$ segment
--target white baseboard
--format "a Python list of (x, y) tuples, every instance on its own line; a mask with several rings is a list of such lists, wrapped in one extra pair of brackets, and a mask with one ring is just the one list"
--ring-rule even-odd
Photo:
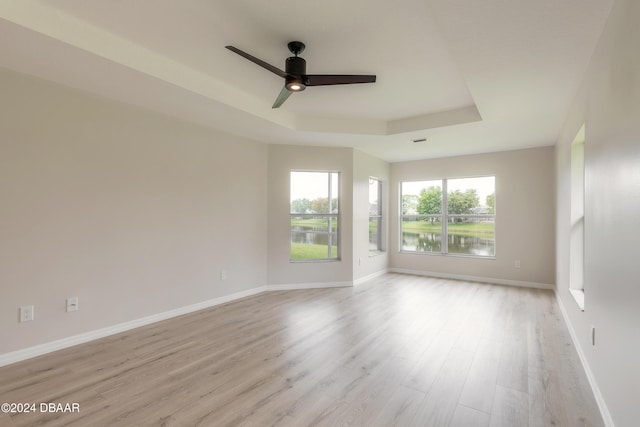
[(0, 354), (0, 366), (4, 366), (48, 353), (77, 345), (157, 322), (236, 300), (267, 291), (266, 286), (262, 286), (194, 304), (141, 318), (111, 326), (64, 338), (50, 342), (19, 350), (3, 354)]
[(396, 273), (417, 275), (431, 277), (478, 282), (485, 283), (503, 285), (522, 287), (542, 289), (554, 290), (555, 286), (551, 284), (503, 279), (475, 276), (454, 274), (417, 270), (398, 268), (392, 268), (388, 271)]
[(368, 275), (355, 280), (354, 279), (353, 285), (356, 286), (383, 275), (389, 272), (389, 270), (388, 269), (384, 269)]
[(157, 322), (211, 307), (269, 291), (346, 287), (354, 287), (354, 282), (328, 282), (326, 283), (312, 283), (269, 285), (254, 288), (186, 306), (111, 326), (87, 332), (12, 352), (0, 354), (0, 366), (4, 366), (73, 346), (112, 335)]
[(556, 299), (564, 320), (580, 359), (600, 411), (606, 427), (615, 427), (614, 423), (603, 396), (599, 388), (592, 371), (589, 365), (585, 354), (576, 333), (568, 316), (568, 314), (562, 301), (557, 292), (556, 293)]
[(290, 284), (268, 285), (265, 287), (267, 291), (300, 290), (307, 289), (346, 287), (353, 287), (355, 283), (350, 281), (348, 282), (318, 282), (310, 283)]

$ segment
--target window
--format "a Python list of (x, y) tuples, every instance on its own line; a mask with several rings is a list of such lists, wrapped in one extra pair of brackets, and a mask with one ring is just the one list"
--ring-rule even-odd
[(290, 260), (330, 260), (339, 258), (339, 172), (323, 172), (291, 171), (290, 176), (290, 221), (291, 233)]
[(406, 252), (449, 254), (491, 257), (495, 256), (495, 176), (484, 177), (401, 182), (401, 205), (402, 213), (400, 250)]
[(585, 174), (584, 152), (585, 144), (585, 126), (583, 125), (574, 139), (571, 145), (571, 203), (570, 256), (570, 290), (581, 310), (584, 310), (584, 214), (585, 192), (584, 174)]
[(382, 181), (375, 178), (369, 178), (369, 253), (372, 254), (384, 252), (382, 240), (383, 233), (382, 202), (381, 198), (382, 192)]

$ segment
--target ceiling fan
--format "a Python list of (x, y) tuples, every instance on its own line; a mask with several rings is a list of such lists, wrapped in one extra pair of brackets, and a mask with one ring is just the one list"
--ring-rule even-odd
[(275, 101), (272, 108), (278, 108), (285, 102), (292, 92), (299, 92), (304, 90), (308, 86), (336, 85), (366, 83), (373, 83), (377, 80), (375, 75), (337, 75), (315, 74), (306, 74), (306, 61), (298, 55), (304, 51), (305, 47), (304, 43), (297, 41), (288, 42), (288, 48), (294, 56), (287, 58), (284, 71), (241, 50), (233, 46), (224, 46), (228, 49), (281, 77), (285, 79), (285, 84)]

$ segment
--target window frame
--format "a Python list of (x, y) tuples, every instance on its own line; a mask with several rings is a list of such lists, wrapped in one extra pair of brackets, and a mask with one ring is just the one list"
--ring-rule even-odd
[[(496, 198), (496, 186), (495, 188), (496, 174), (492, 175), (479, 175), (463, 177), (433, 178), (403, 180), (399, 182), (399, 214), (398, 252), (402, 253), (413, 254), (439, 256), (447, 256), (486, 259), (491, 259), (495, 260), (497, 255), (497, 242), (496, 221), (497, 217)], [(461, 179), (488, 178), (490, 177), (494, 178), (494, 193), (493, 214), (448, 214), (448, 181)], [(449, 232), (448, 234), (449, 220), (453, 218), (489, 218), (493, 219), (494, 228), (493, 232), (494, 236), (494, 249), (492, 255), (481, 255), (449, 252)], [(422, 182), (425, 181), (440, 181), (442, 196), (441, 201), (440, 214), (418, 214), (402, 215), (403, 192), (402, 191), (404, 182)], [(441, 222), (441, 228), (440, 251), (427, 251), (407, 250), (402, 248), (403, 228), (404, 218), (420, 219), (429, 218), (438, 218)]]
[[(369, 177), (368, 199), (369, 203), (369, 230), (368, 234), (369, 250), (369, 256), (374, 256), (385, 252), (383, 234), (384, 226), (383, 203), (383, 183), (381, 179), (374, 177)], [(377, 194), (378, 198), (377, 203), (377, 213), (373, 215), (371, 213), (371, 203), (370, 199), (371, 193), (371, 187), (375, 181), (377, 184)], [(370, 225), (372, 220), (376, 220), (378, 226), (376, 243), (377, 249), (373, 250), (371, 248), (371, 232)]]
[[(340, 207), (342, 203), (340, 199), (341, 189), (341, 175), (339, 171), (333, 170), (313, 170), (291, 169), (289, 173), (290, 188), (289, 189), (289, 251), (289, 259), (290, 263), (303, 263), (330, 262), (341, 261), (341, 240)], [(291, 186), (293, 173), (323, 173), (327, 175), (327, 189), (329, 212), (325, 213), (295, 213), (291, 212)], [(313, 233), (320, 234), (327, 234), (328, 238), (327, 249), (327, 257), (323, 258), (291, 258), (292, 231), (291, 222), (294, 217), (302, 217), (310, 219), (319, 218), (327, 218), (327, 232), (312, 231)], [(336, 212), (332, 214), (333, 188), (333, 174), (337, 175), (337, 190), (338, 194), (336, 198), (337, 202)], [(331, 257), (331, 249), (333, 245), (333, 237), (332, 228), (335, 223), (335, 235), (336, 257)]]
[(585, 263), (585, 199), (586, 195), (585, 184), (586, 164), (585, 160), (586, 136), (586, 125), (583, 124), (576, 135), (570, 146), (570, 227), (569, 250), (569, 290), (581, 311), (585, 311)]

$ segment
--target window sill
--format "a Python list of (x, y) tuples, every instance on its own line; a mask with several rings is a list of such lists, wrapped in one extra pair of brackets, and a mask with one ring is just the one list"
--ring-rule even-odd
[(577, 304), (581, 311), (584, 311), (584, 290), (582, 289), (569, 289), (570, 292)]
[(387, 252), (385, 251), (370, 251), (368, 255), (370, 258), (375, 257), (381, 255), (383, 255)]
[(496, 255), (490, 256), (486, 256), (466, 254), (451, 253), (431, 252), (427, 252), (400, 250), (399, 253), (404, 254), (422, 255), (433, 256), (453, 257), (460, 258), (468, 258), (481, 259), (496, 260)]
[(323, 263), (340, 262), (341, 260), (340, 258), (324, 259), (316, 259), (311, 258), (307, 259), (290, 259), (289, 262), (292, 263)]

